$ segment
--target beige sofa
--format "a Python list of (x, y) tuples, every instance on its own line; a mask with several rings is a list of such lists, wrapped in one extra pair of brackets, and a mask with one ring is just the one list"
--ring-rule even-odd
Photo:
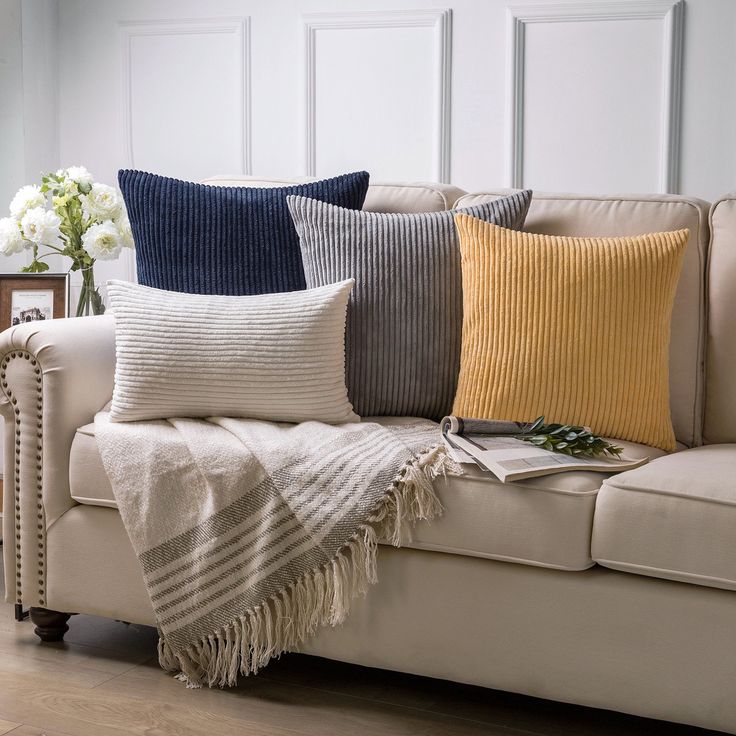
[[(671, 407), (679, 448), (671, 455), (627, 443), (628, 452), (658, 458), (641, 468), (612, 478), (578, 471), (505, 486), (477, 471), (436, 483), (447, 512), (442, 520), (418, 527), (406, 549), (383, 548), (379, 556), (379, 584), (356, 606), (344, 627), (323, 631), (303, 649), (320, 656), (736, 732), (736, 443), (736, 329), (736, 198), (725, 198), (711, 208), (704, 202), (676, 196), (589, 197), (551, 194), (535, 196), (527, 222), (527, 230), (582, 235), (617, 235), (689, 228), (691, 233), (674, 312), (671, 347)], [(0, 335), (1, 408), (5, 419), (5, 569), (8, 600), (32, 607), (41, 636), (63, 636), (65, 618), (42, 610), (89, 613), (144, 624), (155, 624), (143, 580), (99, 459), (91, 420), (111, 397), (115, 359), (113, 318), (95, 317), (22, 325)], [(411, 211), (448, 208), (499, 195), (499, 191), (469, 195), (451, 187), (434, 185), (372, 186), (365, 206), (375, 210)], [(254, 183), (220, 178), (217, 183)]]

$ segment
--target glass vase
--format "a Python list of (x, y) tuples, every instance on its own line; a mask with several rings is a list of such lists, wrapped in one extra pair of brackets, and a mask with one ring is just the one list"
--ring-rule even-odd
[(105, 306), (101, 295), (99, 289), (95, 284), (93, 265), (79, 269), (82, 275), (82, 285), (76, 312), (76, 317), (94, 315), (102, 315), (105, 311)]

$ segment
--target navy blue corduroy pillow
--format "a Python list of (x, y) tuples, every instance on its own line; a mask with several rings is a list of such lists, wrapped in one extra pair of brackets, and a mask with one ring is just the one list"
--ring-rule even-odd
[(118, 179), (129, 215), (136, 247), (138, 279), (141, 284), (165, 290), (201, 294), (244, 295), (291, 291), (306, 288), (298, 237), (286, 204), (286, 197), (292, 194), (306, 196), (351, 209), (362, 209), (370, 178), (367, 172), (352, 173), (316, 182), (275, 188), (225, 187), (198, 184), (133, 170), (120, 170)]

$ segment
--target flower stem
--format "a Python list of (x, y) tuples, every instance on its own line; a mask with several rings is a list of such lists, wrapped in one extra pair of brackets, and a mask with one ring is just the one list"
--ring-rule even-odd
[(88, 308), (87, 283), (86, 275), (83, 274), (83, 278), (81, 290), (76, 313), (77, 317), (83, 316), (89, 311)]
[(78, 303), (77, 308), (76, 316), (98, 315), (103, 314), (105, 310), (105, 306), (100, 294), (95, 284), (93, 265), (85, 266), (78, 266), (82, 274), (82, 286)]
[[(64, 253), (63, 249), (57, 247), (52, 245), (42, 243), (41, 245), (54, 251), (58, 253), (63, 255)], [(40, 257), (37, 254), (38, 246), (34, 246), (34, 257), (37, 259), (47, 257), (52, 254), (47, 253)]]

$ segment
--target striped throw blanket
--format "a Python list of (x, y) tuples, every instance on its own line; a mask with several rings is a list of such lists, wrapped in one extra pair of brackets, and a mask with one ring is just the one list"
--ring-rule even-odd
[(386, 427), (372, 422), (335, 426), (314, 422), (290, 425), (243, 419), (221, 418), (112, 423), (104, 411), (96, 416), (96, 438), (124, 523), (140, 563), (158, 623), (160, 664), (192, 687), (235, 685), (238, 675), (254, 673), (284, 651), (294, 648), (320, 626), (340, 624), (349, 612), (351, 600), (376, 581), (376, 550), (379, 537), (399, 545), (404, 524), (437, 516), (442, 511), (431, 480), (454, 466), (439, 442), (438, 424), (425, 420), (409, 420), (404, 424)]

